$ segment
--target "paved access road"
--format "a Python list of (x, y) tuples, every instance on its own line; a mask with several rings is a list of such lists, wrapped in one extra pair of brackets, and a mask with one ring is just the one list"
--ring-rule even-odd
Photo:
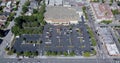
[[(30, 58), (28, 59), (23, 59), (18, 61), (18, 59), (0, 59), (0, 63), (109, 63), (109, 62), (106, 58), (106, 60), (99, 59), (102, 61), (100, 62), (99, 62), (95, 59), (75, 59), (77, 58), (73, 59), (75, 58), (68, 59), (62, 58), (64, 59), (60, 58), (46, 58), (36, 59)], [(115, 62), (114, 62), (112, 63), (117, 63)]]

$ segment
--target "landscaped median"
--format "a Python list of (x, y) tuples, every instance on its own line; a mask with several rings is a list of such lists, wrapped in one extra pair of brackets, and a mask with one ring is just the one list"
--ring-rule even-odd
[(86, 51), (82, 53), (82, 56), (85, 57), (90, 57), (96, 55), (96, 50), (94, 48), (90, 51)]
[(83, 55), (85, 57), (90, 57), (90, 52), (84, 52)]
[[(92, 46), (96, 46), (97, 43), (96, 42), (95, 37), (92, 30), (89, 26), (87, 26), (87, 30), (90, 36), (90, 41), (91, 39)], [(96, 50), (94, 48), (90, 51), (86, 51), (81, 54), (85, 57), (88, 57), (96, 55)]]
[(8, 55), (12, 55), (16, 53), (18, 57), (19, 56), (29, 57), (33, 57), (38, 56), (38, 51), (33, 52), (31, 51), (26, 51), (22, 52), (24, 51), (20, 52), (16, 52), (16, 50), (12, 48), (6, 47), (5, 49)]
[(99, 0), (91, 0), (91, 2), (99, 2)]
[(92, 41), (92, 46), (96, 46), (96, 42), (93, 32), (90, 27), (87, 26), (88, 34), (89, 32), (91, 43)]
[(108, 24), (112, 23), (112, 20), (105, 20), (101, 21), (101, 23)]
[(83, 5), (82, 9), (86, 19), (88, 19), (87, 12), (86, 11), (86, 7), (84, 6)]
[(62, 56), (60, 55), (69, 56), (75, 56), (76, 55), (73, 51), (68, 53), (67, 51), (63, 52), (51, 51), (46, 51), (45, 55), (48, 56)]
[(120, 12), (117, 8), (116, 10), (111, 10), (114, 16), (115, 15), (120, 14)]

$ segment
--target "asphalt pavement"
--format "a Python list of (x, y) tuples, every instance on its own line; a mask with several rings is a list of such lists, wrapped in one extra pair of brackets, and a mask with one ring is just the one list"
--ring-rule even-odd
[[(94, 58), (95, 59), (73, 59), (75, 58), (71, 59), (57, 59), (56, 57), (54, 58), (50, 58), (40, 59), (36, 59), (32, 58), (26, 59), (25, 58), (21, 60), (19, 60), (16, 58), (17, 59), (13, 58), (3, 58), (4, 53), (5, 53), (4, 49), (6, 46), (6, 44), (11, 42), (11, 39), (13, 35), (11, 31), (10, 31), (6, 37), (4, 38), (3, 42), (0, 46), (0, 63), (110, 63), (109, 60), (111, 60), (106, 58), (106, 59), (99, 58), (99, 60)], [(21, 1), (20, 4), (21, 2), (19, 10), (18, 9), (17, 13), (16, 17), (20, 15), (22, 7), (22, 6), (26, 0), (19, 0)], [(7, 29), (11, 29), (12, 26), (14, 26), (14, 21), (12, 21), (8, 27)], [(113, 62), (115, 61), (111, 62), (113, 63), (120, 63), (119, 59), (118, 61)]]
[[(75, 52), (76, 55), (82, 55), (82, 52), (86, 52), (87, 51), (91, 52), (92, 50), (91, 44), (90, 43), (91, 41), (89, 39), (89, 35), (87, 31), (86, 25), (83, 24), (85, 23), (84, 20), (83, 16), (79, 18), (83, 19), (82, 20), (82, 22), (80, 22), (80, 23), (76, 25), (64, 26), (57, 26), (51, 25), (49, 24), (45, 25), (43, 32), (44, 33), (40, 35), (40, 36), (36, 34), (37, 35), (21, 35), (19, 39), (18, 37), (15, 41), (15, 43), (13, 47), (17, 52), (26, 51), (39, 51), (40, 55), (42, 50), (42, 52), (50, 51), (63, 52), (67, 52), (69, 49), (70, 53), (71, 51)], [(39, 44), (36, 44), (36, 46), (33, 46), (33, 44), (22, 44), (23, 40), (23, 36), (24, 37), (26, 38), (26, 42), (31, 41), (38, 41), (39, 39), (43, 41), (42, 42), (39, 46)], [(82, 32), (79, 32), (75, 29), (78, 29)], [(71, 31), (70, 29), (71, 27)]]
[[(13, 58), (9, 59), (10, 58), (2, 59), (0, 58), (1, 61), (0, 62), (3, 63), (108, 63), (110, 62), (106, 59), (107, 60), (100, 59), (101, 62), (99, 62), (95, 59), (77, 59), (71, 58), (73, 59), (68, 59), (62, 58), (64, 59), (60, 58), (62, 59), (58, 58), (49, 58), (35, 59), (31, 58), (25, 59), (11, 59)], [(116, 61), (112, 62), (115, 63), (116, 63)], [(118, 61), (117, 60), (117, 62), (118, 62)]]

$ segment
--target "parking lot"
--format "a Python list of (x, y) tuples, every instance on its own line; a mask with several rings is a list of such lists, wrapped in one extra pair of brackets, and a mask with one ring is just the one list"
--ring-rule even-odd
[[(19, 38), (17, 38), (15, 43), (13, 47), (15, 50), (19, 52), (24, 51), (37, 51), (41, 54), (42, 54), (43, 56), (46, 51), (50, 51), (65, 52), (65, 51), (69, 53), (69, 52), (73, 51), (76, 55), (80, 55), (83, 53), (81, 52), (91, 51), (92, 47), (91, 46), (91, 42), (90, 42), (88, 33), (85, 24), (84, 26), (84, 22), (80, 22), (79, 24), (75, 25), (63, 26), (61, 25), (57, 26), (51, 25), (49, 24), (45, 25), (44, 29), (43, 34), (39, 35), (23, 35)], [(34, 42), (34, 41), (38, 42), (43, 41), (39, 44), (34, 43), (28, 44), (23, 44), (24, 40), (24, 38), (26, 38), (26, 42), (32, 42), (30, 41)]]

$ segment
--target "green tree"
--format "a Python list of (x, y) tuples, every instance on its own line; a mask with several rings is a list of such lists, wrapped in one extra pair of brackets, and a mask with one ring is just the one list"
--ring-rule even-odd
[(70, 52), (70, 56), (74, 56), (76, 54), (73, 52), (74, 51)]
[(16, 4), (17, 5), (21, 2), (19, 1), (17, 1)]
[(31, 54), (34, 56), (38, 56), (38, 51), (34, 52)]
[(11, 13), (7, 19), (7, 21), (12, 21), (14, 18), (15, 13)]
[(88, 57), (90, 57), (90, 52), (85, 52), (84, 51), (83, 56)]
[(84, 5), (82, 8), (83, 11), (87, 9), (86, 8)]
[(64, 56), (67, 56), (69, 54), (67, 52), (63, 52)]
[(26, 1), (25, 4), (25, 6), (29, 6), (30, 5), (30, 1)]
[(4, 6), (0, 6), (0, 11), (3, 11)]
[(26, 38), (24, 36), (23, 40), (26, 41)]
[(16, 50), (12, 49), (7, 52), (8, 55), (12, 55), (15, 51)]
[(28, 7), (27, 6), (23, 6), (22, 9), (23, 13), (26, 13), (28, 11)]
[(37, 9), (33, 9), (33, 13), (35, 14), (39, 12), (38, 11)]
[(22, 56), (23, 55), (23, 51), (19, 52), (16, 52), (17, 56)]
[(113, 3), (113, 0), (110, 0), (111, 3)]
[(108, 24), (112, 23), (112, 20), (105, 20), (101, 21), (101, 23)]
[(18, 35), (20, 31), (19, 27), (17, 26), (13, 26), (15, 27), (12, 27), (11, 31), (12, 29), (12, 33), (15, 33), (13, 34)]
[(119, 10), (117, 9), (115, 10), (111, 10), (113, 14), (113, 15), (120, 14)]
[(6, 47), (5, 50), (8, 51), (9, 51), (9, 47)]
[(44, 41), (40, 40), (40, 44), (44, 43), (42, 42)]
[(33, 54), (29, 51), (27, 51), (23, 53), (25, 57), (26, 56), (29, 57)]
[(47, 56), (51, 55), (51, 51), (46, 51), (46, 54)]

